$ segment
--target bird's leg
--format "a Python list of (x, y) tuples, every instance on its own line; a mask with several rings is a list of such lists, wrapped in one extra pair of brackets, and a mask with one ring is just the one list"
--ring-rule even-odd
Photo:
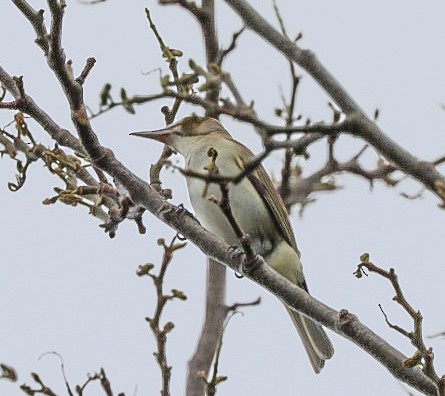
[[(243, 249), (238, 245), (229, 245), (228, 251), (231, 253), (231, 258), (234, 260), (239, 260), (245, 253)], [(244, 277), (243, 272), (243, 265), (241, 264), (235, 272), (235, 276), (239, 279), (243, 278)]]
[[(178, 215), (183, 215), (187, 216), (191, 218), (195, 221), (200, 225), (202, 225), (201, 224), (197, 218), (186, 208), (184, 206), (181, 202), (177, 207), (176, 206), (175, 213)], [(185, 238), (182, 234), (178, 234), (178, 239), (180, 239), (182, 241), (186, 240), (186, 236)]]

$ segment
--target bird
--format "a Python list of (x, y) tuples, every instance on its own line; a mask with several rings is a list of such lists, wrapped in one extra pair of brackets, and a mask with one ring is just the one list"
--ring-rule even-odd
[[(233, 139), (230, 134), (217, 119), (208, 117), (193, 115), (183, 119), (160, 130), (135, 132), (130, 135), (156, 140), (163, 143), (184, 157), (186, 179), (190, 200), (197, 219), (204, 227), (232, 246), (240, 245), (240, 239), (228, 219), (219, 206), (214, 203), (222, 199), (220, 184), (196, 176), (209, 174), (211, 168), (219, 177), (234, 178), (241, 174), (248, 163), (254, 159), (254, 154), (241, 143)], [(236, 183), (228, 183), (228, 199), (234, 219), (244, 233), (248, 235), (252, 249), (263, 257), (268, 266), (308, 293), (308, 290), (296, 241), (285, 206), (272, 181), (261, 164)], [(326, 360), (333, 356), (334, 348), (328, 336), (320, 324), (290, 308), (283, 302), (299, 334), (310, 362), (315, 373), (319, 373), (324, 366)]]

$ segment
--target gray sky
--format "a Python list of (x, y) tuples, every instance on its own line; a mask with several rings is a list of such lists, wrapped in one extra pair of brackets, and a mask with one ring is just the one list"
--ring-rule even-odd
[[(146, 262), (160, 263), (161, 249), (155, 244), (158, 237), (171, 238), (175, 233), (148, 213), (144, 217), (148, 232), (140, 236), (134, 223), (122, 223), (114, 240), (110, 240), (84, 208), (40, 204), (60, 182), (38, 163), (30, 168), (26, 185), (17, 193), (8, 192), (7, 182), (15, 180), (15, 164), (6, 157), (0, 161), (1, 245), (2, 255), (0, 285), (3, 318), (0, 328), (0, 361), (17, 368), (20, 382), (31, 383), (29, 373), (36, 370), (48, 386), (62, 394), (64, 387), (58, 361), (54, 356), (38, 359), (44, 352), (55, 351), (63, 356), (68, 379), (72, 385), (84, 382), (87, 373), (104, 367), (116, 393), (155, 395), (160, 389), (160, 373), (152, 355), (156, 344), (144, 318), (153, 314), (154, 290), (149, 280), (136, 277), (137, 266)], [(372, 193), (364, 180), (343, 176), (336, 179), (345, 189), (332, 194), (319, 195), (316, 203), (307, 208), (302, 219), (294, 209), (292, 219), (310, 289), (315, 297), (337, 309), (346, 308), (408, 356), (415, 351), (406, 340), (387, 327), (376, 304), (381, 303), (392, 321), (410, 329), (411, 321), (391, 299), (394, 292), (386, 281), (373, 275), (359, 281), (352, 276), (361, 253), (370, 252), (373, 261), (385, 268), (395, 267), (408, 300), (423, 313), (425, 335), (445, 330), (442, 301), (444, 270), (442, 266), (443, 211), (437, 208), (437, 200), (428, 193), (413, 202), (400, 197), (399, 192), (417, 193), (420, 187), (408, 179), (392, 190), (377, 182)], [(445, 153), (443, 134), (445, 114), (440, 105), (445, 101), (444, 2), (385, 1), (359, 2), (345, 0), (333, 2), (279, 2), (289, 33), (304, 32), (300, 46), (312, 49), (369, 115), (380, 108), (379, 126), (400, 144), (422, 159), (433, 160)], [(219, 395), (314, 395), (328, 392), (335, 395), (406, 394), (394, 378), (379, 364), (354, 345), (331, 333), (336, 353), (320, 375), (313, 374), (295, 330), (279, 301), (248, 280), (239, 280), (229, 272), (228, 303), (250, 301), (261, 295), (263, 303), (233, 318), (227, 330), (220, 365), (220, 374), (230, 378), (219, 387)], [(111, 83), (116, 100), (121, 86), (130, 94), (159, 92), (159, 73), (142, 74), (160, 67), (167, 73), (167, 68), (145, 18), (144, 7), (148, 5), (166, 43), (185, 52), (179, 69), (186, 71), (188, 57), (204, 66), (201, 37), (193, 18), (178, 7), (160, 7), (153, 1), (109, 2), (88, 7), (69, 0), (64, 27), (64, 47), (78, 75), (89, 55), (98, 60), (85, 86), (86, 104), (97, 110), (98, 92), (106, 81)], [(164, 319), (176, 322), (167, 344), (169, 363), (173, 366), (171, 394), (184, 394), (186, 363), (194, 350), (203, 315), (205, 259), (191, 244), (176, 254), (168, 274), (165, 286), (185, 291), (189, 301), (169, 303)], [(2, 17), (1, 64), (11, 74), (24, 76), (26, 91), (61, 125), (73, 131), (66, 101), (40, 50), (35, 46), (32, 28), (10, 2), (3, 1), (0, 7)], [(277, 123), (272, 110), (280, 105), (279, 86), (289, 92), (288, 64), (275, 50), (248, 31), (226, 65), (247, 101), (253, 99), (260, 118)], [(134, 117), (117, 108), (92, 122), (103, 144), (111, 148), (125, 164), (144, 179), (162, 147), (156, 143), (128, 137), (130, 131), (162, 127), (159, 102), (137, 108)], [(297, 111), (313, 120), (330, 119), (328, 99), (305, 74), (298, 98)], [(242, 22), (219, 0), (217, 10), (221, 44), (227, 44)], [(258, 152), (261, 148), (253, 130), (222, 117), (222, 121), (236, 138)], [(174, 188), (174, 202), (189, 204), (181, 175), (164, 172), (164, 184)], [(364, 144), (354, 139), (342, 139), (337, 150), (340, 160), (353, 156)], [(441, 339), (427, 340), (434, 348), (438, 373), (445, 371), (445, 344)], [(322, 163), (326, 150), (325, 143), (314, 146), (305, 169), (312, 170)], [(258, 11), (276, 25), (271, 1), (254, 2)], [(0, 394), (21, 395), (14, 384), (0, 380)], [(276, 153), (265, 164), (276, 175), (281, 163), (281, 154)], [(35, 139), (50, 144), (44, 132), (29, 120)], [(0, 126), (10, 123), (13, 113), (0, 111)], [(375, 165), (376, 157), (370, 153), (364, 157), (369, 166)], [(183, 106), (180, 117), (198, 110)], [(32, 1), (34, 8), (43, 8), (45, 1)]]

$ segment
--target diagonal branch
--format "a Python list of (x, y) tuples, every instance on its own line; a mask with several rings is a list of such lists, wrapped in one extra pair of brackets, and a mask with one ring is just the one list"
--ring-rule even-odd
[(53, 139), (62, 146), (68, 147), (77, 152), (84, 153), (84, 149), (79, 140), (75, 137), (66, 129), (62, 128), (54, 122), (50, 116), (38, 106), (36, 104), (31, 97), (28, 96), (22, 97), (16, 83), (12, 77), (0, 66), (0, 80), (16, 101), (16, 108), (21, 111), (28, 114), (40, 124), (45, 125), (44, 129), (50, 136)]
[(350, 133), (363, 139), (369, 143), (390, 161), (405, 172), (416, 179), (443, 201), (445, 200), (445, 179), (431, 164), (421, 161), (399, 145), (383, 132), (364, 112), (329, 71), (319, 62), (316, 56), (311, 50), (301, 49), (291, 40), (280, 33), (272, 26), (244, 0), (225, 0), (238, 14), (247, 26), (272, 45), (288, 59), (294, 61), (310, 74), (335, 102), (345, 114), (350, 125)]

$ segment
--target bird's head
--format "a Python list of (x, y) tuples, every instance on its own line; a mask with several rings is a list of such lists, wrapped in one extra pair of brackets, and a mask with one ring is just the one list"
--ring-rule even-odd
[(169, 145), (171, 148), (185, 156), (193, 147), (202, 142), (211, 141), (218, 138), (230, 138), (230, 135), (216, 119), (208, 117), (194, 116), (183, 118), (183, 119), (160, 130), (136, 132), (130, 134), (136, 136), (153, 139)]

